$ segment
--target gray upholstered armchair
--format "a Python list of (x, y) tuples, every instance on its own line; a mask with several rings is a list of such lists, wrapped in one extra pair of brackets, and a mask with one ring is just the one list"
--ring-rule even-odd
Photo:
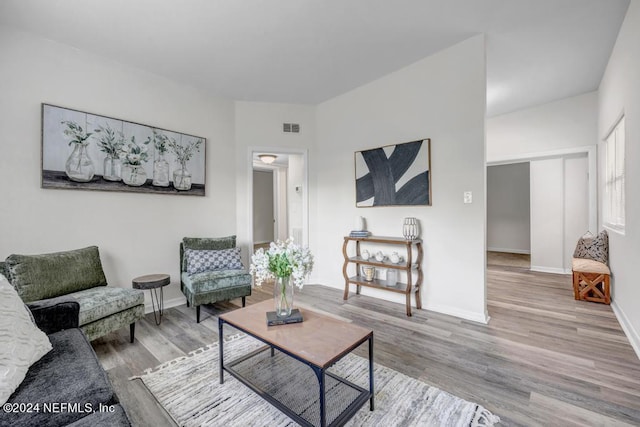
[(187, 306), (195, 306), (197, 323), (200, 323), (200, 305), (230, 300), (241, 297), (243, 308), (245, 304), (245, 297), (251, 294), (252, 277), (242, 264), (240, 257), (240, 248), (236, 246), (236, 235), (219, 238), (193, 238), (185, 237), (180, 244), (181, 289), (187, 300)]

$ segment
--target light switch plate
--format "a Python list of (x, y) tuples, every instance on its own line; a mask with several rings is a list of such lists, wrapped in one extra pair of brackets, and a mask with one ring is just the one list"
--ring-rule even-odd
[(470, 191), (465, 191), (464, 194), (464, 202), (465, 204), (469, 204), (472, 203), (472, 192)]

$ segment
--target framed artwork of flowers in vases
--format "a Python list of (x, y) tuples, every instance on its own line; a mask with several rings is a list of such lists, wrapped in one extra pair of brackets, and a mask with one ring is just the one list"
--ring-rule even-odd
[(42, 188), (92, 190), (205, 196), (206, 142), (205, 138), (105, 116), (42, 103), (42, 133), (41, 184)]

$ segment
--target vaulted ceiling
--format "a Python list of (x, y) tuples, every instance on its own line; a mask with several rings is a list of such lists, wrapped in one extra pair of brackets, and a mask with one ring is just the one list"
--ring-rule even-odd
[(63, 43), (197, 87), (214, 95), (239, 100), (316, 104), (367, 83), (477, 34), (487, 34), (487, 114), (492, 116), (597, 89), (630, 0), (190, 0), (1, 0), (0, 5), (0, 23)]

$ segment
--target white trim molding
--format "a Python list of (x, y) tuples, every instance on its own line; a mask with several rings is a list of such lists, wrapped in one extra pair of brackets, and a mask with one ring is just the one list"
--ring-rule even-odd
[[(170, 308), (175, 307), (186, 304), (186, 297), (182, 296), (163, 301), (163, 311)], [(153, 313), (153, 305), (145, 299), (145, 314)], [(157, 306), (155, 310), (158, 310)]]
[(506, 253), (523, 254), (531, 254), (530, 250), (519, 249), (501, 248), (489, 247), (488, 246), (487, 251), (498, 252)]
[(631, 345), (640, 360), (640, 333), (635, 329), (630, 321), (622, 309), (617, 305), (615, 301), (612, 301), (611, 304), (612, 309), (618, 320), (621, 326)]
[(571, 270), (567, 270), (563, 268), (548, 267), (534, 266), (532, 265), (530, 268), (531, 271), (546, 273), (557, 274), (563, 274), (561, 275), (571, 274)]

